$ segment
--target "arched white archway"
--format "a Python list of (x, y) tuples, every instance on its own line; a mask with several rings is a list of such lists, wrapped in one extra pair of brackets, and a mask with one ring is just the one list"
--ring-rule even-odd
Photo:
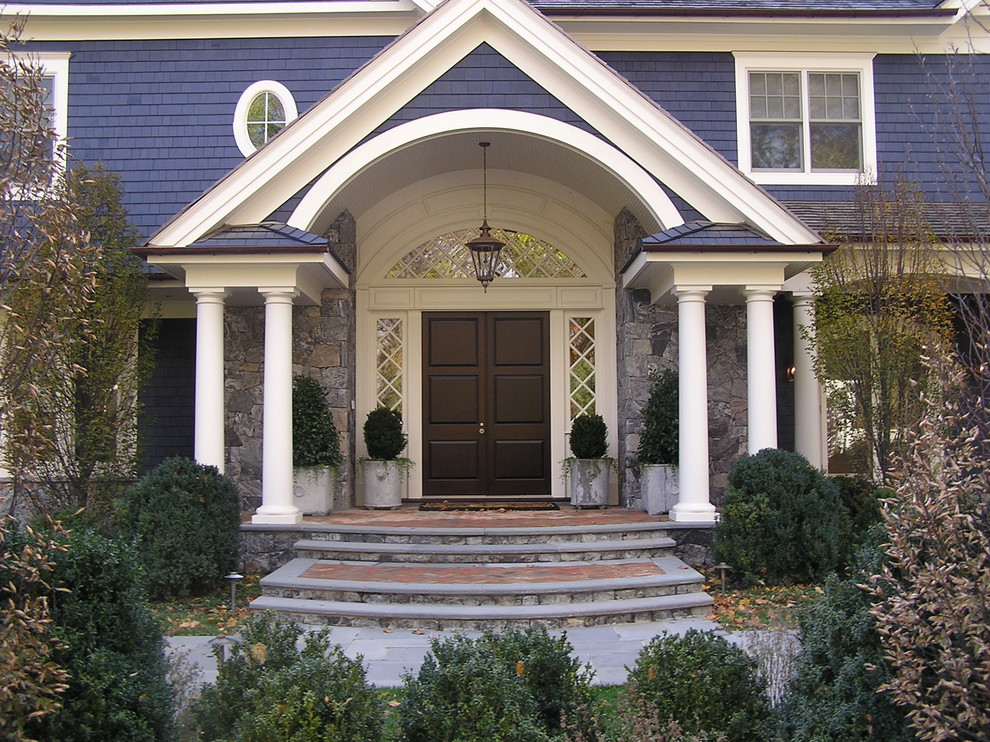
[(622, 184), (639, 201), (661, 228), (666, 229), (683, 223), (683, 219), (670, 199), (656, 181), (630, 158), (603, 140), (570, 124), (532, 113), (500, 109), (471, 109), (435, 114), (399, 125), (373, 138), (346, 155), (317, 180), (296, 208), (289, 220), (289, 225), (310, 231), (323, 212), (339, 193), (366, 169), (392, 154), (417, 144), (444, 136), (472, 131), (497, 131), (542, 139), (591, 160)]
[[(609, 284), (615, 281), (612, 257), (613, 217), (589, 200), (556, 182), (541, 178), (489, 170), (488, 213), (490, 223), (495, 226), (531, 234), (559, 248), (582, 267), (592, 283)], [(481, 218), (481, 188), (475, 171), (462, 171), (428, 178), (401, 189), (380, 202), (358, 219), (359, 253), (355, 282), (358, 286), (378, 283), (395, 262), (408, 252), (440, 234), (478, 226)]]

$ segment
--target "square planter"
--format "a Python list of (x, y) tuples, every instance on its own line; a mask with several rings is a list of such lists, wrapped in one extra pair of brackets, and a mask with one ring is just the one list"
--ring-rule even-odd
[(393, 509), (401, 506), (403, 487), (403, 473), (399, 461), (366, 460), (361, 462), (363, 499), (364, 507), (368, 509)]
[(324, 516), (330, 513), (333, 508), (335, 477), (336, 472), (330, 467), (294, 467), (293, 502), (303, 514)]
[(568, 461), (568, 481), (571, 504), (577, 508), (584, 508), (595, 507), (604, 508), (608, 505), (609, 483), (611, 467), (610, 461), (606, 459), (576, 459)]
[(679, 489), (677, 469), (674, 465), (655, 464), (641, 466), (640, 491), (643, 506), (647, 513), (654, 515), (665, 513), (669, 513), (671, 508), (678, 503)]

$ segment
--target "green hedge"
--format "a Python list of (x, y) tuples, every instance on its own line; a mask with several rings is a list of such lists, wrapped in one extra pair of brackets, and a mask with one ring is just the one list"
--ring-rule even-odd
[(721, 520), (715, 529), (714, 558), (733, 567), (733, 576), (747, 583), (783, 584), (816, 582), (845, 567), (850, 549), (851, 537), (850, 520), (835, 484), (798, 453), (774, 449), (764, 449), (756, 454), (740, 459), (731, 470)]
[(240, 517), (240, 501), (234, 484), (214, 467), (202, 465), (185, 458), (174, 458), (165, 461), (125, 494), (118, 506), (118, 524), (122, 532), (137, 543), (137, 553), (145, 570), (149, 592), (153, 598), (180, 597), (215, 589), (238, 564), (238, 540)]

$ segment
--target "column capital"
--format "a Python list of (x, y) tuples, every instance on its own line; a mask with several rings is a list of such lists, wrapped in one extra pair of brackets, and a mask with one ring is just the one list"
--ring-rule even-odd
[(703, 301), (712, 290), (712, 285), (674, 285), (673, 294), (677, 297), (679, 301)]
[(816, 294), (812, 291), (796, 291), (791, 292), (792, 304), (796, 307), (810, 307), (814, 305)]
[(258, 291), (265, 297), (266, 301), (275, 300), (279, 298), (288, 298), (290, 301), (299, 295), (299, 288), (288, 286), (280, 287), (259, 287)]
[(747, 300), (771, 300), (781, 289), (781, 285), (777, 284), (769, 284), (767, 285), (746, 285), (743, 289), (743, 293)]
[(226, 288), (220, 287), (203, 287), (199, 288), (190, 288), (189, 291), (196, 297), (197, 301), (222, 301), (228, 297), (229, 293)]

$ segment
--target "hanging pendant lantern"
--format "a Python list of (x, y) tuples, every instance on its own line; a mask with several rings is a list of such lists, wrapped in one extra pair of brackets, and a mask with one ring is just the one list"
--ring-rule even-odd
[(485, 291), (495, 278), (500, 252), (505, 243), (494, 238), (491, 234), (491, 228), (487, 222), (487, 148), (491, 146), (489, 142), (479, 142), (483, 152), (483, 220), (478, 237), (466, 243), (470, 251), (474, 270), (477, 279), (482, 285)]

